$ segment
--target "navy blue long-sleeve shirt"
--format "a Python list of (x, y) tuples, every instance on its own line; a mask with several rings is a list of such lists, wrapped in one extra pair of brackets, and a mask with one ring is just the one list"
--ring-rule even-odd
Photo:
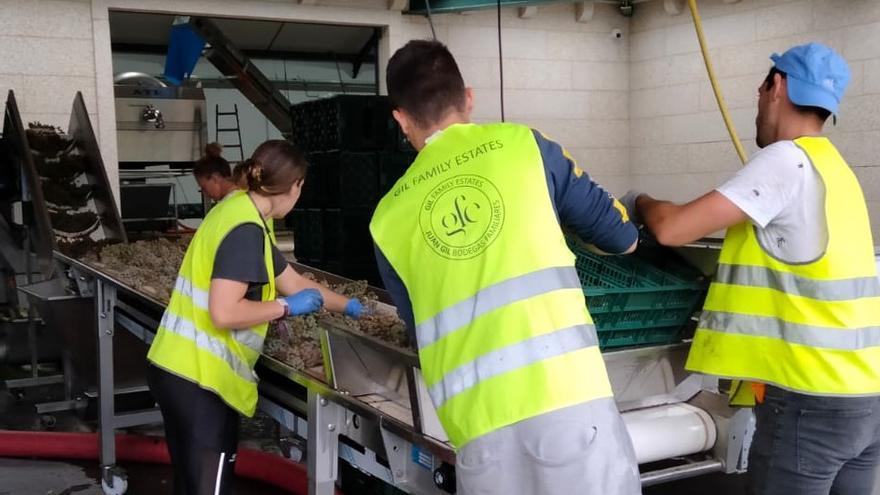
[[(569, 153), (557, 143), (548, 139), (538, 131), (533, 130), (533, 134), (541, 153), (551, 201), (560, 225), (566, 230), (576, 235), (583, 241), (594, 245), (604, 252), (611, 254), (623, 253), (631, 247), (638, 237), (637, 228), (628, 219), (623, 208), (616, 200), (577, 165)], [(410, 336), (414, 337), (415, 327), (412, 305), (406, 286), (377, 245), (375, 251), (379, 272), (388, 291), (409, 331)]]

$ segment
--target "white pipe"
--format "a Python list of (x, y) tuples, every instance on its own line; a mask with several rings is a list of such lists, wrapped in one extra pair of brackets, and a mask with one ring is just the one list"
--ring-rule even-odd
[(642, 464), (701, 452), (711, 449), (716, 442), (716, 429), (714, 423), (708, 413), (688, 404), (680, 403), (626, 412), (622, 416), (634, 445), (638, 463)]

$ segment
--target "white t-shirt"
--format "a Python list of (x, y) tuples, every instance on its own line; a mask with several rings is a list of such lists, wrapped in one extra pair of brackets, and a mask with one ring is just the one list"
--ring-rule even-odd
[(754, 225), (757, 238), (762, 246), (771, 256), (790, 264), (802, 264), (814, 261), (823, 255), (827, 247), (828, 233), (825, 211), (825, 186), (820, 176), (805, 153), (792, 141), (780, 141), (759, 150), (735, 176), (716, 189), (749, 216)]

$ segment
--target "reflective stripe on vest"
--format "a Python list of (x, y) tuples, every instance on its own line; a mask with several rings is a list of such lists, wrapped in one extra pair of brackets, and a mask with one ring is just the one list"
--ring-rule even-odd
[(821, 280), (805, 278), (792, 273), (773, 270), (767, 267), (740, 265), (735, 265), (719, 263), (715, 282), (734, 285), (770, 288), (791, 295), (826, 301), (848, 300), (865, 297), (880, 297), (880, 285), (874, 276), (835, 280)]
[(819, 348), (842, 350), (857, 350), (880, 345), (880, 326), (857, 328), (833, 328), (801, 324), (786, 321), (777, 318), (724, 312), (706, 311), (701, 320), (701, 328), (725, 333), (782, 339), (790, 343)]
[(231, 352), (225, 343), (196, 328), (193, 322), (170, 311), (166, 310), (160, 323), (161, 327), (193, 342), (200, 349), (211, 353), (229, 364), (239, 377), (251, 382), (255, 382), (253, 370), (237, 356)]
[(419, 348), (427, 347), (448, 334), (458, 329), (484, 314), (511, 303), (563, 288), (582, 288), (576, 272), (572, 267), (551, 267), (509, 279), (483, 289), (473, 296), (445, 309), (433, 317), (417, 325), (416, 330)]
[[(179, 275), (175, 284), (175, 290), (186, 296), (191, 298), (195, 306), (205, 311), (209, 311), (209, 297), (208, 292), (193, 286), (193, 284), (186, 277)], [(263, 348), (264, 336), (253, 329), (236, 329), (232, 330), (234, 338), (240, 343), (246, 346), (257, 353), (261, 353)]]
[(448, 128), (421, 150), (415, 162), (377, 206), (370, 227), (374, 240), (404, 284), (412, 302), (422, 373), (437, 413), (452, 444), (457, 447), (494, 430), (547, 412), (613, 395), (574, 265), (574, 256), (568, 248), (550, 198), (540, 151), (530, 128), (513, 124), (476, 125), (459, 123)]
[(461, 366), (446, 374), (442, 380), (429, 388), (429, 393), (435, 405), (439, 407), (455, 396), (492, 377), (548, 359), (598, 344), (594, 327), (590, 325), (580, 325), (559, 330), (549, 334), (540, 335), (513, 345), (499, 349), (481, 356), (473, 361)]
[(687, 369), (729, 378), (767, 383), (805, 394), (836, 396), (880, 395), (880, 289), (868, 214), (861, 188), (852, 171), (829, 141), (824, 138), (800, 138), (794, 141), (804, 151), (824, 183), (828, 242), (824, 254), (812, 263), (788, 264), (773, 257), (761, 245), (750, 222), (729, 228), (720, 256), (717, 276), (709, 291), (686, 365)]

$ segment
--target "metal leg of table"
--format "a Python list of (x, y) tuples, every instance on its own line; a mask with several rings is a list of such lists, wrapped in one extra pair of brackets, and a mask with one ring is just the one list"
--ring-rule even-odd
[(308, 448), (307, 461), (309, 481), (309, 495), (334, 495), (338, 471), (338, 441), (340, 421), (344, 421), (344, 410), (338, 405), (325, 399), (316, 393), (309, 391), (308, 402)]
[(105, 493), (121, 493), (125, 492), (124, 483), (124, 477), (116, 467), (115, 436), (115, 407), (113, 354), (114, 312), (116, 300), (116, 287), (105, 283), (99, 279), (95, 279), (95, 301), (97, 328), (99, 403), (99, 415), (100, 463), (102, 482)]
[(23, 389), (63, 383), (64, 376), (60, 374), (40, 376), (38, 357), (39, 353), (37, 341), (37, 330), (38, 324), (36, 312), (33, 306), (29, 306), (27, 314), (27, 333), (28, 347), (30, 355), (29, 366), (30, 364), (30, 376), (25, 378), (5, 380), (5, 385), (8, 390), (18, 390)]
[(38, 378), (38, 355), (36, 329), (37, 327), (36, 315), (33, 306), (29, 304), (28, 311), (28, 341), (29, 349), (31, 354), (30, 358), (31, 376), (34, 380)]

